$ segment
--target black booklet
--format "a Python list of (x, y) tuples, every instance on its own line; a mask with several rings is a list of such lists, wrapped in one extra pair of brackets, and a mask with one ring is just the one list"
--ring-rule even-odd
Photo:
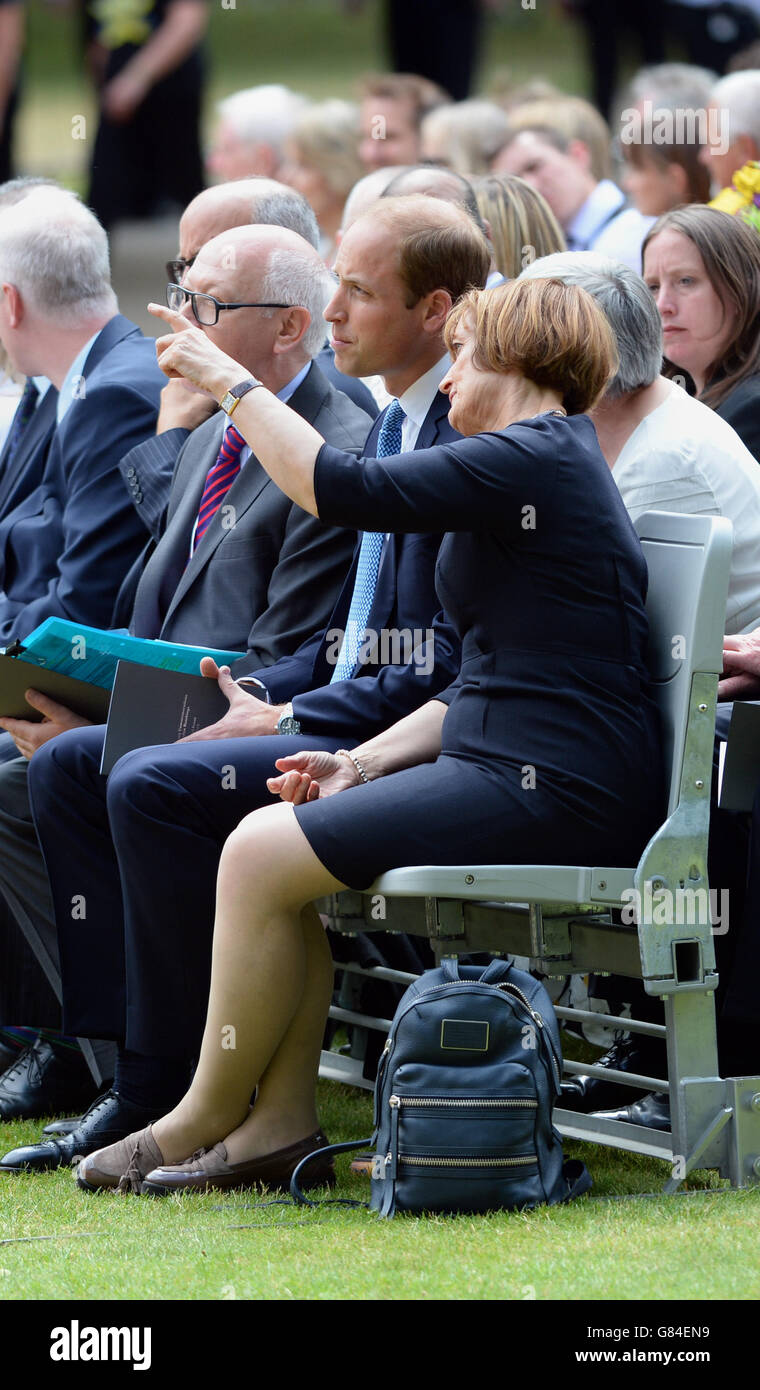
[(46, 668), (35, 666), (6, 654), (0, 654), (0, 716), (39, 722), (44, 716), (25, 701), (24, 691), (34, 688), (80, 716), (100, 725), (106, 721), (111, 691)]
[(751, 811), (760, 780), (760, 703), (744, 701), (735, 701), (727, 741), (720, 746), (719, 777), (719, 804), (722, 809), (733, 811)]
[(229, 705), (214, 679), (120, 660), (116, 669), (100, 772), (107, 775), (122, 756), (136, 748), (171, 743), (216, 722), (227, 712)]

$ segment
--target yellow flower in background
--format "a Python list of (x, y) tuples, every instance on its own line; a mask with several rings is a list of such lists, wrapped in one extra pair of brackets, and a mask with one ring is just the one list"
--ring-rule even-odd
[(733, 216), (740, 216), (750, 225), (760, 232), (760, 161), (750, 161), (734, 174), (732, 186), (724, 189), (710, 202), (709, 206)]
[(89, 10), (98, 23), (98, 39), (106, 48), (115, 49), (125, 44), (143, 45), (151, 35), (153, 29), (147, 18), (153, 7), (153, 0), (95, 0)]

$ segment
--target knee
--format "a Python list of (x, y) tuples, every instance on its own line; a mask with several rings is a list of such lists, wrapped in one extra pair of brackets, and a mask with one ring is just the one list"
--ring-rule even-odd
[(219, 892), (249, 891), (255, 895), (255, 901), (273, 911), (303, 906), (310, 899), (299, 892), (298, 872), (294, 869), (292, 850), (288, 836), (284, 834), (284, 818), (281, 813), (291, 811), (291, 807), (277, 806), (259, 809), (245, 817), (225, 842), (219, 868)]

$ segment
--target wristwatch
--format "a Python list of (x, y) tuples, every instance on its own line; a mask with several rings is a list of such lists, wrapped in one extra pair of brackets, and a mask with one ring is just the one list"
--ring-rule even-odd
[(226, 391), (220, 402), (221, 409), (230, 417), (236, 409), (240, 399), (249, 391), (263, 385), (263, 381), (250, 377)]
[(276, 733), (286, 735), (296, 735), (301, 733), (301, 724), (294, 716), (292, 703), (288, 702), (285, 706), (276, 724)]

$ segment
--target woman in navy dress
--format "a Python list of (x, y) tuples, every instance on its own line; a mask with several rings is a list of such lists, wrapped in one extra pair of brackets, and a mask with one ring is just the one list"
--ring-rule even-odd
[[(180, 1106), (148, 1129), (84, 1160), (78, 1173), (82, 1186), (123, 1185), (154, 1192), (284, 1182), (301, 1156), (326, 1141), (317, 1126), (315, 1087), (322, 1034), (332, 988), (332, 961), (312, 900), (343, 887), (366, 888), (381, 871), (408, 864), (636, 862), (662, 811), (657, 718), (646, 671), (646, 569), (643, 555), (587, 414), (616, 368), (616, 353), (609, 324), (586, 291), (552, 281), (520, 281), (464, 297), (447, 323), (447, 342), (454, 361), (441, 387), (449, 393), (451, 423), (468, 437), (459, 442), (382, 460), (357, 460), (325, 445), (317, 433), (263, 389), (248, 390), (235, 410), (235, 423), (277, 483), (305, 509), (333, 523), (376, 531), (446, 531), (437, 572), (438, 594), (463, 639), (460, 676), (450, 689), (367, 744), (338, 754), (304, 753), (282, 761), (269, 786), (286, 801), (248, 816), (226, 843), (219, 871), (209, 1014), (196, 1076)], [(240, 382), (246, 373), (177, 315), (162, 311), (177, 333), (157, 343), (161, 366), (218, 395)], [(233, 1026), (235, 1048), (221, 1045)]]

